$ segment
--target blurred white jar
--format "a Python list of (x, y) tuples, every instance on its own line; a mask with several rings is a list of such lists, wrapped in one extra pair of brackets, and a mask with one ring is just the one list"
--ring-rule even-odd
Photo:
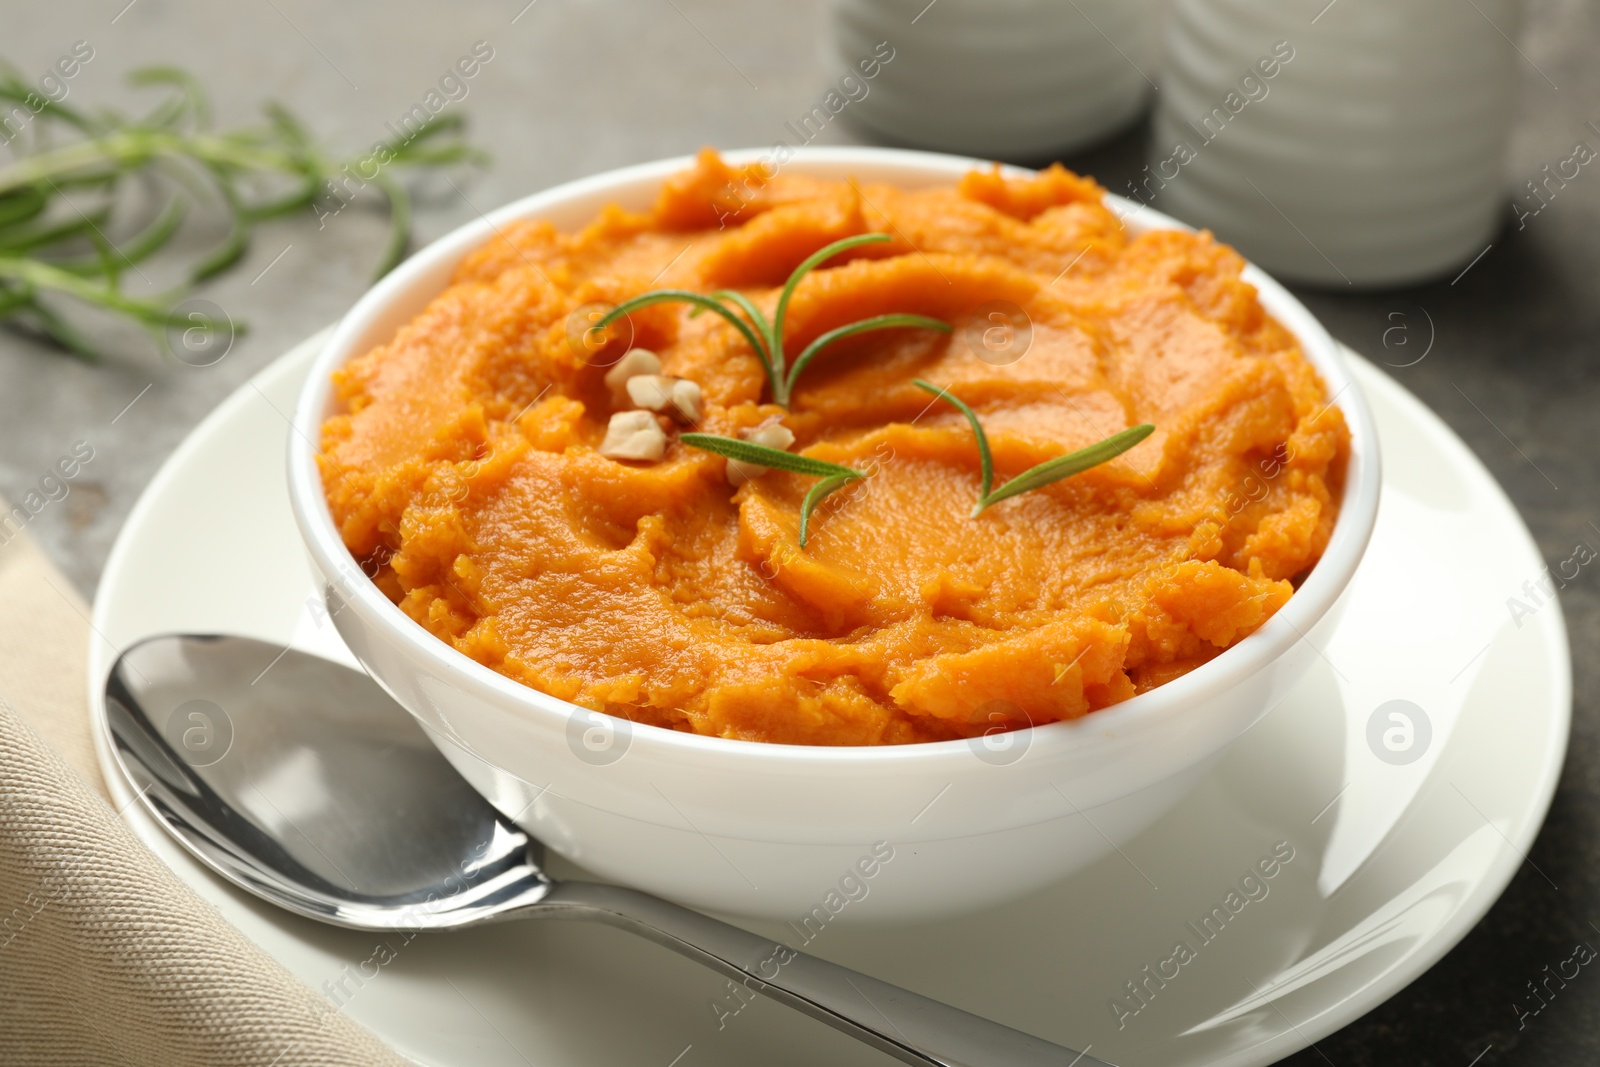
[(861, 63), (871, 61), (885, 41), (893, 56), (867, 85), (868, 95), (850, 105), (852, 117), (895, 140), (919, 147), (990, 158), (1038, 160), (1105, 138), (1138, 119), (1153, 88), (1154, 18), (1161, 0), (933, 0), (838, 0), (834, 9), (833, 59), (836, 76), (862, 76)]
[(1518, 82), (1514, 46), (1520, 11), (1518, 0), (1336, 0), (1326, 6), (1273, 0), (1174, 0), (1166, 30), (1166, 54), (1141, 199), (1191, 224), (1208, 227), (1258, 264), (1285, 279), (1316, 284), (1378, 286), (1410, 283), (1459, 269), (1487, 247), (1503, 217), (1505, 152)]

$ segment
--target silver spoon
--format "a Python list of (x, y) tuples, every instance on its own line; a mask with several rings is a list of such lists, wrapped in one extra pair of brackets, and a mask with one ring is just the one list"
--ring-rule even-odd
[(639, 934), (904, 1061), (942, 1067), (1109, 1067), (1098, 1060), (803, 953), (644, 893), (612, 885), (554, 881), (541, 870), (542, 846), (487, 803), (446, 761), (410, 716), (364, 673), (306, 653), (280, 651), (258, 640), (219, 636), (166, 636), (146, 639), (121, 654), (106, 683), (106, 720), (114, 760), (159, 823), (204, 864), (244, 889), (294, 913), (340, 926), (374, 930), (444, 930), (518, 918), (591, 919)]

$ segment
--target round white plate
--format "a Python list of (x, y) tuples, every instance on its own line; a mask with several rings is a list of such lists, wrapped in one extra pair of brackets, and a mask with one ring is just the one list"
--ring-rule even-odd
[[(1381, 435), (1386, 477), (1376, 532), (1341, 625), (1309, 677), (1239, 742), (1185, 802), (1126, 847), (1066, 881), (1004, 909), (924, 927), (824, 926), (807, 950), (1039, 1035), (1123, 1064), (1267, 1064), (1368, 1012), (1441, 958), (1484, 914), (1523, 861), (1551, 800), (1569, 733), (1571, 673), (1564, 623), (1553, 598), (1528, 596), (1545, 566), (1518, 514), (1482, 466), (1437, 418), (1383, 373), (1357, 359)], [(95, 607), (90, 700), (105, 774), (134, 830), (185, 880), (266, 951), (404, 1054), (426, 1065), (842, 1065), (891, 1062), (826, 1027), (760, 997), (744, 1005), (720, 978), (656, 946), (598, 925), (530, 922), (411, 940), (335, 929), (283, 913), (221, 883), (170, 842), (132, 797), (104, 750), (101, 684), (117, 649), (154, 632), (232, 632), (296, 646), (351, 662), (325, 617), (289, 512), (284, 479), (287, 415), (319, 339), (311, 339), (260, 373), (203, 422), (160, 471), (127, 521), (106, 568)], [(1274, 850), (1292, 857), (1267, 880), (1240, 880)], [(793, 943), (794, 930), (752, 927)], [(1512, 616), (1509, 597), (1532, 609)]]

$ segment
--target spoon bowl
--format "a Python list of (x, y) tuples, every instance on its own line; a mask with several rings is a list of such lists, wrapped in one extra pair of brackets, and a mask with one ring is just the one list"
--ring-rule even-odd
[(407, 712), (366, 674), (316, 656), (238, 636), (176, 635), (149, 638), (122, 652), (105, 682), (106, 720), (113, 760), (159, 824), (200, 861), (232, 883), (291, 912), (340, 926), (380, 930), (444, 930), (522, 917), (594, 920), (637, 933), (911, 1064), (942, 1067), (1103, 1065), (1100, 1061), (825, 961), (653, 896), (617, 886), (552, 880), (541, 868), (541, 846), (463, 780)]
[(313, 655), (238, 637), (176, 636), (147, 639), (122, 654), (107, 681), (107, 714), (114, 756), (147, 805), (189, 850), (218, 873), (288, 910), (342, 926), (373, 929), (456, 927), (487, 921), (508, 905), (533, 903), (551, 887), (539, 867), (540, 846), (503, 817), (460, 777), (412, 719), (368, 676)]

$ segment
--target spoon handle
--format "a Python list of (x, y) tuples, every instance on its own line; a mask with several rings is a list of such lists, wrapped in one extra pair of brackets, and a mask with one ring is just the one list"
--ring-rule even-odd
[(622, 887), (580, 882), (562, 882), (539, 902), (504, 916), (588, 919), (625, 929), (648, 938), (729, 977), (753, 993), (761, 993), (820, 1020), (907, 1063), (927, 1067), (1107, 1067), (1104, 1061), (1051, 1043), (780, 944), (731, 925), (649, 895)]

